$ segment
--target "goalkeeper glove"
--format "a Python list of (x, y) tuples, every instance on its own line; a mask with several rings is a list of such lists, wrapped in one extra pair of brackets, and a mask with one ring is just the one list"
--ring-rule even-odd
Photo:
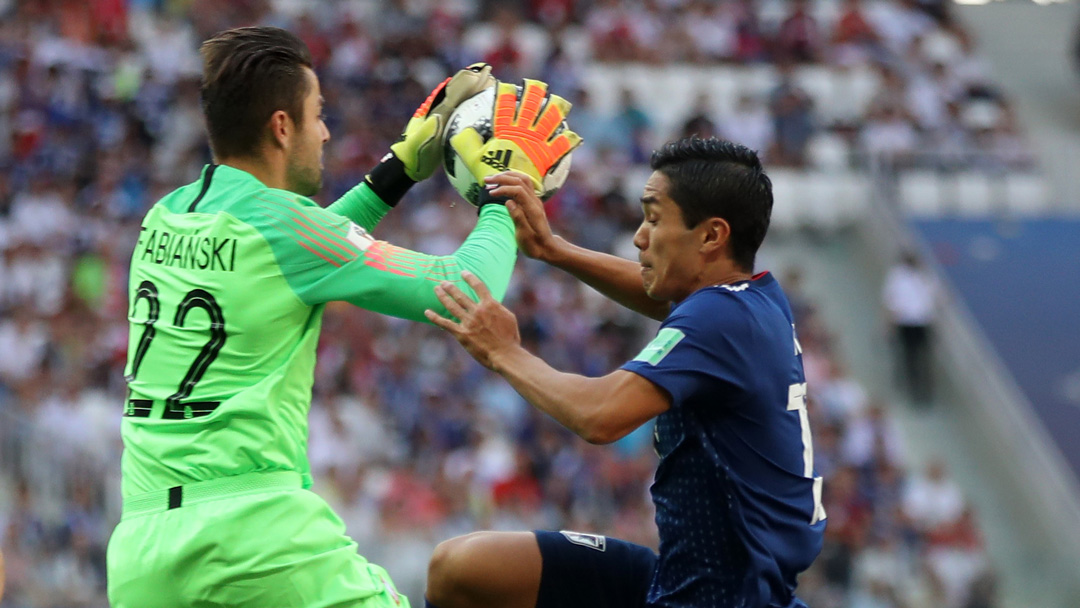
[(441, 162), (441, 141), (443, 130), (451, 113), (463, 101), (494, 85), (496, 81), (491, 74), (491, 66), (484, 63), (475, 63), (457, 72), (454, 76), (443, 81), (434, 89), (416, 111), (407, 124), (398, 142), (391, 146), (391, 150), (365, 179), (370, 187), (386, 203), (393, 207), (413, 184), (432, 175)]
[(483, 185), (484, 178), (508, 170), (520, 172), (529, 177), (538, 196), (543, 194), (543, 178), (556, 164), (582, 142), (581, 137), (567, 128), (555, 135), (571, 108), (571, 104), (561, 97), (547, 94), (547, 83), (525, 78), (523, 87), (501, 82), (497, 85), (493, 117), (493, 136), (485, 142), (475, 128), (467, 128), (451, 138), (449, 143), (458, 153), (475, 178)]

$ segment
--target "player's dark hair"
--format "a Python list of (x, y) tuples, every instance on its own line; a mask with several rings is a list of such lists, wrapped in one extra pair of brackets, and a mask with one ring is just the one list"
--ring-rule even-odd
[(715, 138), (688, 137), (668, 143), (652, 154), (650, 166), (666, 176), (670, 183), (669, 195), (681, 210), (686, 228), (693, 228), (709, 217), (719, 217), (727, 221), (731, 229), (730, 250), (733, 261), (744, 270), (752, 272), (755, 257), (768, 229), (773, 202), (771, 181), (766, 174), (756, 153), (743, 145)]
[(203, 76), (201, 86), (201, 101), (212, 150), (217, 158), (252, 156), (266, 135), (266, 124), (275, 111), (282, 110), (298, 125), (303, 124), (303, 102), (310, 89), (304, 68), (312, 68), (312, 57), (306, 44), (294, 34), (280, 28), (261, 26), (238, 28), (224, 31), (203, 43), (200, 48), (203, 64)]

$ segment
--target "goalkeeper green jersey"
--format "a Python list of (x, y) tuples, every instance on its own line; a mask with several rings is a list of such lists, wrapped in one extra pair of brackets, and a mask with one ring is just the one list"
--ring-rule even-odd
[(123, 420), (122, 490), (124, 498), (179, 485), (257, 471), (294, 471), (301, 474), (305, 488), (311, 486), (307, 449), (307, 422), (317, 345), (324, 306), (329, 301), (345, 301), (366, 309), (412, 320), (422, 320), (426, 307), (446, 314), (433, 292), (437, 283), (447, 279), (474, 296), (460, 277), (463, 268), (476, 274), (500, 300), (508, 285), (516, 253), (513, 224), (503, 205), (485, 205), (473, 231), (454, 255), (437, 257), (410, 251), (376, 240), (369, 233), (389, 208), (363, 183), (326, 209), (298, 194), (267, 187), (249, 173), (224, 165), (208, 165), (198, 181), (172, 192), (152, 207), (144, 219), (131, 262), (128, 309), (130, 332), (126, 377), (129, 389)]

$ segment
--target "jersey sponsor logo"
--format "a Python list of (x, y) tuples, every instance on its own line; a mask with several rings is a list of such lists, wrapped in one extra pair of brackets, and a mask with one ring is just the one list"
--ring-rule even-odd
[(190, 270), (203, 270), (233, 272), (235, 268), (237, 239), (230, 237), (205, 236), (170, 233), (168, 231), (153, 229), (146, 235), (147, 229), (143, 227), (136, 248), (143, 250), (138, 260), (164, 266)]
[(680, 330), (672, 328), (665, 328), (660, 330), (656, 336), (633, 360), (647, 363), (654, 366), (661, 362), (686, 335)]
[(745, 282), (737, 285), (733, 285), (725, 284), (719, 286), (731, 292), (740, 292), (744, 291), (749, 288), (749, 283)]
[(508, 170), (512, 155), (512, 150), (506, 149), (501, 150), (490, 150), (482, 157), (481, 162), (501, 171)]
[(350, 221), (348, 231), (345, 238), (352, 244), (362, 251), (366, 251), (375, 241), (374, 239), (365, 229)]
[(560, 532), (569, 542), (578, 545), (602, 552), (606, 551), (606, 537), (599, 535), (575, 532), (565, 530)]

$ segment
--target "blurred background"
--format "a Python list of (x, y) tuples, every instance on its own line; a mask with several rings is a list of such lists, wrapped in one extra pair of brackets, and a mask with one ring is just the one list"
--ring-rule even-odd
[[(650, 150), (671, 138), (691, 134), (729, 138), (761, 151), (776, 191), (773, 224), (757, 263), (777, 275), (791, 298), (804, 351), (817, 470), (824, 476), (828, 524), (825, 551), (800, 582), (800, 595), (814, 608), (1080, 607), (1080, 329), (1075, 312), (1080, 293), (1079, 11), (1074, 3), (919, 0), (442, 0), (308, 2), (301, 0), (0, 0), (0, 539), (9, 577), (3, 608), (105, 607), (105, 546), (119, 515), (119, 431), (127, 340), (126, 267), (142, 215), (160, 196), (194, 179), (209, 158), (198, 105), (198, 43), (223, 28), (275, 24), (298, 33), (312, 49), (327, 105), (328, 143), (323, 204), (346, 192), (382, 156), (431, 86), (462, 65), (484, 59), (502, 80), (539, 77), (576, 104), (569, 122), (584, 138), (569, 181), (547, 209), (557, 231), (578, 244), (630, 257)], [(649, 425), (610, 447), (591, 447), (529, 408), (501, 379), (481, 369), (438, 330), (332, 304), (325, 314), (310, 421), (310, 457), (318, 491), (341, 514), (363, 555), (387, 568), (415, 605), (421, 604), (427, 560), (439, 540), (478, 529), (578, 529), (656, 545), (648, 487), (655, 465)], [(507, 296), (529, 348), (560, 369), (600, 376), (633, 357), (656, 328), (555, 270), (522, 260)], [(378, 238), (437, 255), (453, 251), (476, 220), (440, 174), (415, 188), (375, 231)]]

